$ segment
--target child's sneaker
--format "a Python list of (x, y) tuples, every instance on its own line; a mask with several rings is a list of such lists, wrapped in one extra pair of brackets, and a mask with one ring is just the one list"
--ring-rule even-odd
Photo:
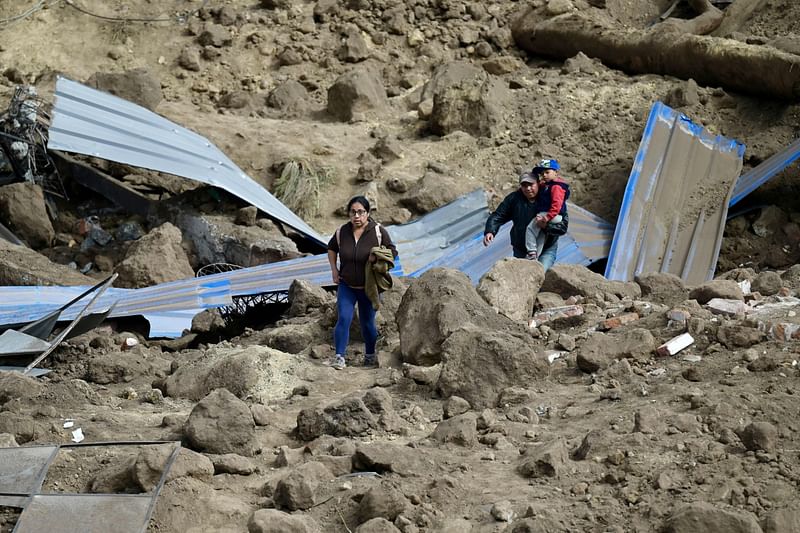
[(336, 355), (334, 359), (331, 361), (330, 366), (336, 370), (340, 370), (346, 368), (346, 364), (345, 359), (343, 355)]
[(538, 259), (538, 255), (536, 251), (529, 251), (526, 256), (526, 259), (531, 260), (536, 260)]
[(364, 358), (364, 367), (374, 368), (379, 366), (376, 354), (366, 354)]

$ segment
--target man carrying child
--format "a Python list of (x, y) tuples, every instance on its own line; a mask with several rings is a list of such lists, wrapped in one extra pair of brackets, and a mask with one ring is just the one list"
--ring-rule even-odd
[[(502, 225), (510, 221), (512, 225), (510, 236), (514, 257), (536, 259), (540, 261), (547, 271), (554, 264), (558, 248), (557, 243), (559, 236), (565, 233), (568, 220), (566, 209), (566, 200), (569, 196), (569, 186), (559, 175), (560, 166), (555, 159), (546, 159), (537, 163), (533, 170), (522, 174), (519, 179), (519, 188), (505, 197), (499, 206), (488, 218), (485, 227), (483, 243), (486, 247), (493, 242), (494, 237)], [(527, 237), (530, 229), (531, 238)]]

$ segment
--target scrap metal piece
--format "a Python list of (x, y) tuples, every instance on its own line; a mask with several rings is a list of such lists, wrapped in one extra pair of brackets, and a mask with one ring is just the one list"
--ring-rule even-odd
[(51, 348), (51, 344), (37, 337), (26, 334), (15, 330), (9, 329), (0, 334), (0, 357), (17, 356), (35, 356)]
[(35, 359), (26, 367), (22, 373), (26, 375), (58, 346), (83, 317), (92, 305), (114, 281), (119, 275), (115, 273), (105, 281), (103, 285), (99, 287), (93, 297), (83, 309), (79, 312), (77, 317), (53, 340), (49, 348)]
[[(7, 448), (0, 449), (0, 504), (23, 508), (13, 532), (36, 533), (43, 531), (62, 533), (85, 532), (94, 533), (104, 533), (111, 531), (118, 533), (146, 533), (156, 502), (167, 476), (181, 449), (180, 442), (151, 441), (135, 442), (109, 442), (47, 446)], [(152, 492), (139, 494), (110, 494), (42, 493), (41, 488), (48, 470), (59, 451), (64, 448), (135, 445), (140, 446), (172, 444), (173, 449), (165, 464), (158, 482)]]
[(797, 139), (782, 150), (767, 159), (757, 166), (741, 175), (737, 181), (729, 205), (731, 207), (740, 201), (746, 196), (781, 172), (797, 160), (800, 156), (800, 139)]
[(656, 102), (652, 108), (628, 182), (612, 244), (605, 274), (608, 279), (628, 281), (640, 274), (650, 272), (667, 272), (680, 276), (687, 284), (699, 284), (713, 277), (720, 248), (728, 207), (735, 182), (741, 170), (744, 145), (735, 140), (715, 135), (660, 102)]
[(24, 246), (21, 240), (10, 230), (0, 222), (0, 238), (1, 238), (13, 244), (17, 245)]
[(257, 207), (263, 212), (294, 229), (323, 247), (327, 242), (314, 229), (233, 163), (224, 153), (203, 137), (131, 102), (59, 76), (56, 83), (52, 123), (49, 129), (48, 149), (83, 154), (188, 178), (221, 188)]

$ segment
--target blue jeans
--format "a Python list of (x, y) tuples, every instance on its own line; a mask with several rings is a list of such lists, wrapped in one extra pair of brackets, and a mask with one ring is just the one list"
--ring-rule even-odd
[(356, 303), (358, 304), (361, 333), (365, 343), (365, 354), (375, 354), (376, 345), (378, 333), (375, 321), (376, 312), (364, 289), (354, 289), (340, 281), (337, 290), (337, 306), (338, 316), (334, 331), (335, 354), (345, 355), (349, 339), (350, 327), (353, 317)]
[[(538, 257), (538, 261), (544, 266), (544, 270), (547, 271), (552, 267), (556, 260), (558, 245), (558, 239), (554, 239), (551, 245), (545, 247)], [(522, 259), (526, 258), (527, 250), (520, 250), (514, 247), (513, 252), (513, 257)]]

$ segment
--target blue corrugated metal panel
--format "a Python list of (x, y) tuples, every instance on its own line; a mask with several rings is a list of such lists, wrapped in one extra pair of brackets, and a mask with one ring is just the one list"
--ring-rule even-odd
[(689, 283), (701, 283), (713, 275), (720, 247), (725, 218), (733, 187), (741, 170), (744, 145), (734, 140), (712, 134), (683, 115), (657, 101), (651, 110), (627, 186), (609, 256), (605, 277), (617, 280), (629, 280), (644, 272), (671, 272)]
[(49, 129), (48, 149), (83, 154), (168, 173), (209, 184), (223, 189), (253, 205), (320, 244), (325, 244), (324, 239), (304, 221), (241, 170), (217, 148), (203, 137), (135, 104), (59, 76), (56, 85), (52, 124)]
[(733, 206), (754, 190), (772, 178), (794, 162), (800, 157), (800, 139), (797, 139), (781, 151), (775, 154), (757, 166), (740, 176), (736, 183), (729, 206)]

